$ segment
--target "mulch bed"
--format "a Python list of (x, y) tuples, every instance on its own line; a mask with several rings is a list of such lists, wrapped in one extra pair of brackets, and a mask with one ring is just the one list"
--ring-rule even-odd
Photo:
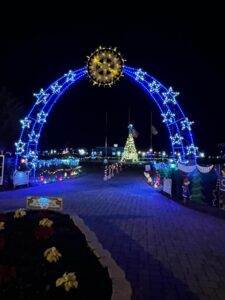
[[(42, 299), (55, 300), (59, 299), (64, 300), (70, 299), (77, 300), (86, 300), (90, 299), (105, 300), (111, 299), (112, 291), (112, 282), (109, 276), (107, 269), (103, 267), (88, 246), (84, 236), (74, 224), (69, 215), (59, 213), (51, 211), (27, 211), (27, 214), (21, 218), (14, 218), (14, 212), (5, 214), (0, 214), (0, 222), (4, 222), (6, 228), (0, 231), (0, 300), (17, 299), (38, 300)], [(56, 280), (60, 277), (65, 273), (75, 272), (78, 287), (66, 291), (63, 285), (56, 287)], [(62, 255), (57, 262), (48, 262), (43, 254), (45, 250), (54, 246)], [(47, 227), (39, 226), (39, 221), (44, 218), (48, 218), (54, 222), (51, 227)]]

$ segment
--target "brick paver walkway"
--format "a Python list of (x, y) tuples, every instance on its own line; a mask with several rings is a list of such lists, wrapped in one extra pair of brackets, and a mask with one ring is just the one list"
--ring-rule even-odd
[(62, 196), (64, 200), (64, 211), (78, 214), (95, 233), (105, 249), (109, 250), (116, 261), (126, 273), (127, 278), (131, 282), (134, 300), (167, 299), (175, 300), (177, 299), (186, 300), (198, 299), (225, 300), (225, 221), (193, 210), (176, 203), (153, 190), (146, 184), (141, 173), (137, 174), (133, 171), (125, 171), (107, 182), (103, 182), (101, 173), (96, 172), (70, 181), (25, 189), (20, 189), (16, 191), (0, 193), (0, 210), (10, 210), (25, 206), (25, 196), (30, 195), (47, 195)]

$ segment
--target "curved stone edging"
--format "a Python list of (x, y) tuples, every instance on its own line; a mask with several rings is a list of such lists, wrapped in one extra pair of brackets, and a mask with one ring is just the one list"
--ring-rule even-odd
[(125, 276), (125, 272), (119, 267), (112, 257), (109, 251), (105, 250), (100, 243), (97, 238), (94, 232), (90, 230), (90, 229), (77, 214), (70, 215), (72, 219), (75, 224), (85, 236), (87, 243), (90, 248), (98, 258), (100, 262), (103, 266), (108, 268), (109, 275), (112, 281), (112, 296), (111, 300), (131, 300), (132, 291), (130, 283), (127, 280)]

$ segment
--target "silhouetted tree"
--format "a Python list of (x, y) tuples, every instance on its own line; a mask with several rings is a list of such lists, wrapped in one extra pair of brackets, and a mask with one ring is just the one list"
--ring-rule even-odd
[(9, 150), (13, 151), (14, 149), (14, 143), (18, 138), (21, 127), (19, 121), (24, 115), (24, 108), (22, 104), (4, 87), (3, 86), (0, 90), (0, 150)]

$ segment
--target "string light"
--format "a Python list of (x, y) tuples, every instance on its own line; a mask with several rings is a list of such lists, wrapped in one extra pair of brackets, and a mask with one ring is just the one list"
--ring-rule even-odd
[(164, 98), (163, 103), (164, 104), (168, 104), (166, 103), (172, 102), (173, 104), (177, 104), (176, 97), (181, 93), (177, 92), (174, 92), (172, 87), (170, 87), (167, 92), (163, 92), (162, 94)]
[(20, 121), (20, 122), (22, 125), (23, 130), (25, 128), (30, 128), (31, 120), (30, 120), (26, 117), (25, 119), (21, 120)]
[(158, 84), (154, 79), (150, 84), (149, 82), (150, 93), (159, 93), (160, 85), (161, 84)]
[(32, 130), (31, 134), (28, 134), (29, 138), (29, 142), (31, 142), (38, 143), (38, 142), (40, 135), (41, 134), (37, 134), (33, 131), (35, 130)]
[(48, 98), (50, 94), (46, 93), (45, 92), (42, 88), (39, 93), (36, 94), (36, 93), (33, 94), (37, 99), (36, 103), (37, 105), (41, 103), (42, 101), (45, 105), (47, 101), (47, 97)]
[(172, 123), (173, 121), (173, 117), (174, 119), (175, 114), (168, 110), (166, 113), (163, 113), (161, 114), (163, 118), (163, 121), (161, 122), (166, 123)]
[(177, 144), (181, 144), (183, 139), (185, 139), (177, 133), (173, 136), (170, 136), (170, 137), (172, 144), (173, 145)]
[(71, 82), (69, 81), (74, 82), (75, 80), (76, 74), (71, 70), (69, 70), (69, 72), (63, 75), (66, 77), (66, 82)]
[(15, 143), (16, 149), (16, 154), (18, 155), (23, 153), (24, 152), (25, 144), (25, 143), (21, 141), (21, 138), (19, 141)]
[(190, 120), (186, 117), (183, 121), (181, 121), (182, 128), (180, 129), (184, 130), (186, 129), (190, 131), (191, 131), (191, 127), (193, 123), (194, 125), (194, 121), (188, 121)]
[(51, 89), (54, 95), (55, 93), (58, 94), (62, 91), (61, 90), (62, 86), (59, 85), (57, 81), (54, 85), (51, 85)]
[(48, 114), (43, 111), (41, 111), (41, 112), (37, 114), (37, 122), (40, 123), (46, 123), (46, 119), (48, 115)]
[(187, 155), (193, 154), (194, 155), (198, 154), (197, 153), (198, 147), (194, 146), (194, 144), (192, 144), (186, 147), (187, 151)]
[(144, 81), (145, 79), (146, 72), (143, 72), (142, 69), (138, 69), (134, 74), (135, 74), (135, 80), (138, 81)]

